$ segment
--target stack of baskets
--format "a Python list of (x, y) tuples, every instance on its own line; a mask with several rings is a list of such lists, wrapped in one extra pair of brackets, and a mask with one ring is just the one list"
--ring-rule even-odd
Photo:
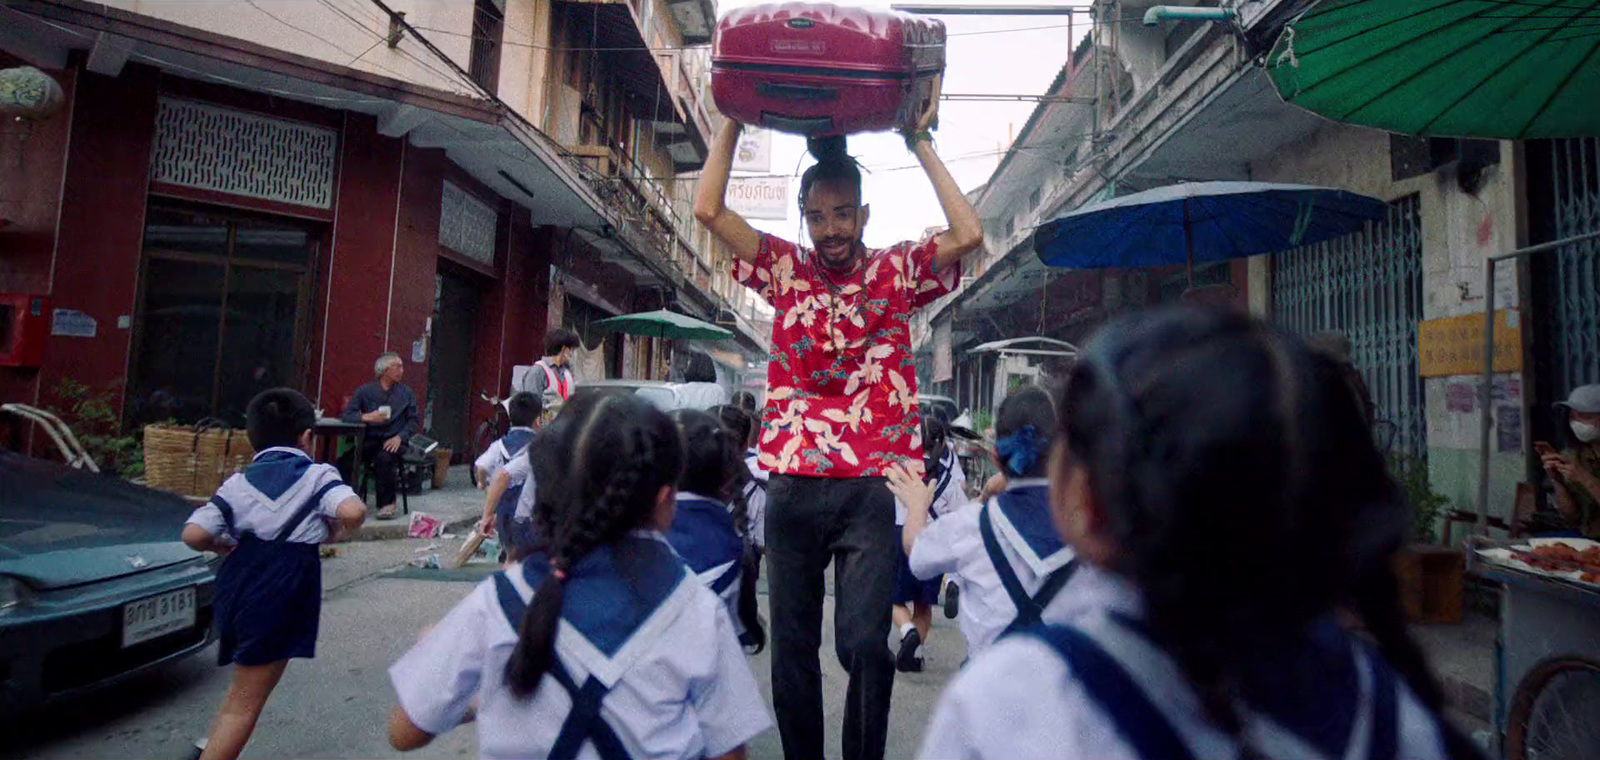
[(153, 488), (171, 491), (192, 499), (203, 500), (211, 497), (223, 481), (249, 464), (255, 453), (244, 430), (236, 430), (217, 420), (204, 420), (193, 426), (158, 424), (147, 425), (144, 429), (144, 452), (147, 485)]

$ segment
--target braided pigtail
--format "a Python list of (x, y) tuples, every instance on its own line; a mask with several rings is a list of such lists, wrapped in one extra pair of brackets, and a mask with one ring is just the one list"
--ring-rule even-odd
[[(632, 396), (606, 398), (585, 414), (559, 420), (534, 441), (539, 451), (530, 451), (538, 485), (537, 520), (546, 537), (549, 568), (521, 620), (518, 642), (506, 664), (504, 678), (513, 695), (525, 699), (534, 695), (553, 661), (555, 638), (562, 610), (565, 584), (580, 562), (598, 547), (614, 543), (652, 519), (659, 494), (674, 483), (682, 466), (682, 454), (673, 425), (662, 413)], [(563, 456), (573, 463), (569, 469), (559, 466)]]

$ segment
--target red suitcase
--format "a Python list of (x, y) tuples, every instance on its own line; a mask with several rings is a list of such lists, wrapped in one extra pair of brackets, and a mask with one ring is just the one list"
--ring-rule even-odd
[(713, 45), (712, 94), (721, 113), (740, 122), (807, 136), (826, 136), (912, 127), (934, 97), (935, 80), (945, 66), (945, 30), (941, 21), (889, 11), (874, 11), (823, 3), (782, 2), (758, 5), (731, 11), (720, 20)]

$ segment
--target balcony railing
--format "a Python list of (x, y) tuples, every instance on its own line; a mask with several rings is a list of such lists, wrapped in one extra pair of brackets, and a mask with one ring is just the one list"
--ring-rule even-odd
[(693, 282), (703, 291), (710, 293), (710, 271), (708, 266), (696, 256), (685, 235), (689, 229), (687, 217), (680, 214), (679, 206), (661, 184), (623, 152), (611, 146), (582, 145), (569, 147), (568, 151), (590, 182), (605, 207), (616, 210), (620, 218), (619, 233), (639, 250), (673, 266), (687, 279)]

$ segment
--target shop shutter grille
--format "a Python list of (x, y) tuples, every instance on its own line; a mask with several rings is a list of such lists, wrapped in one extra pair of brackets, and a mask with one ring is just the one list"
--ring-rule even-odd
[(1392, 203), (1387, 220), (1369, 225), (1366, 230), (1342, 238), (1277, 254), (1273, 259), (1272, 312), (1275, 323), (1297, 334), (1307, 335), (1326, 330), (1342, 330), (1351, 340), (1353, 361), (1370, 387), (1378, 419), (1392, 423), (1396, 427), (1392, 451), (1423, 459), (1426, 455), (1426, 414), (1423, 382), (1418, 369), (1417, 326), (1423, 317), (1420, 205), (1418, 196), (1412, 194)]

